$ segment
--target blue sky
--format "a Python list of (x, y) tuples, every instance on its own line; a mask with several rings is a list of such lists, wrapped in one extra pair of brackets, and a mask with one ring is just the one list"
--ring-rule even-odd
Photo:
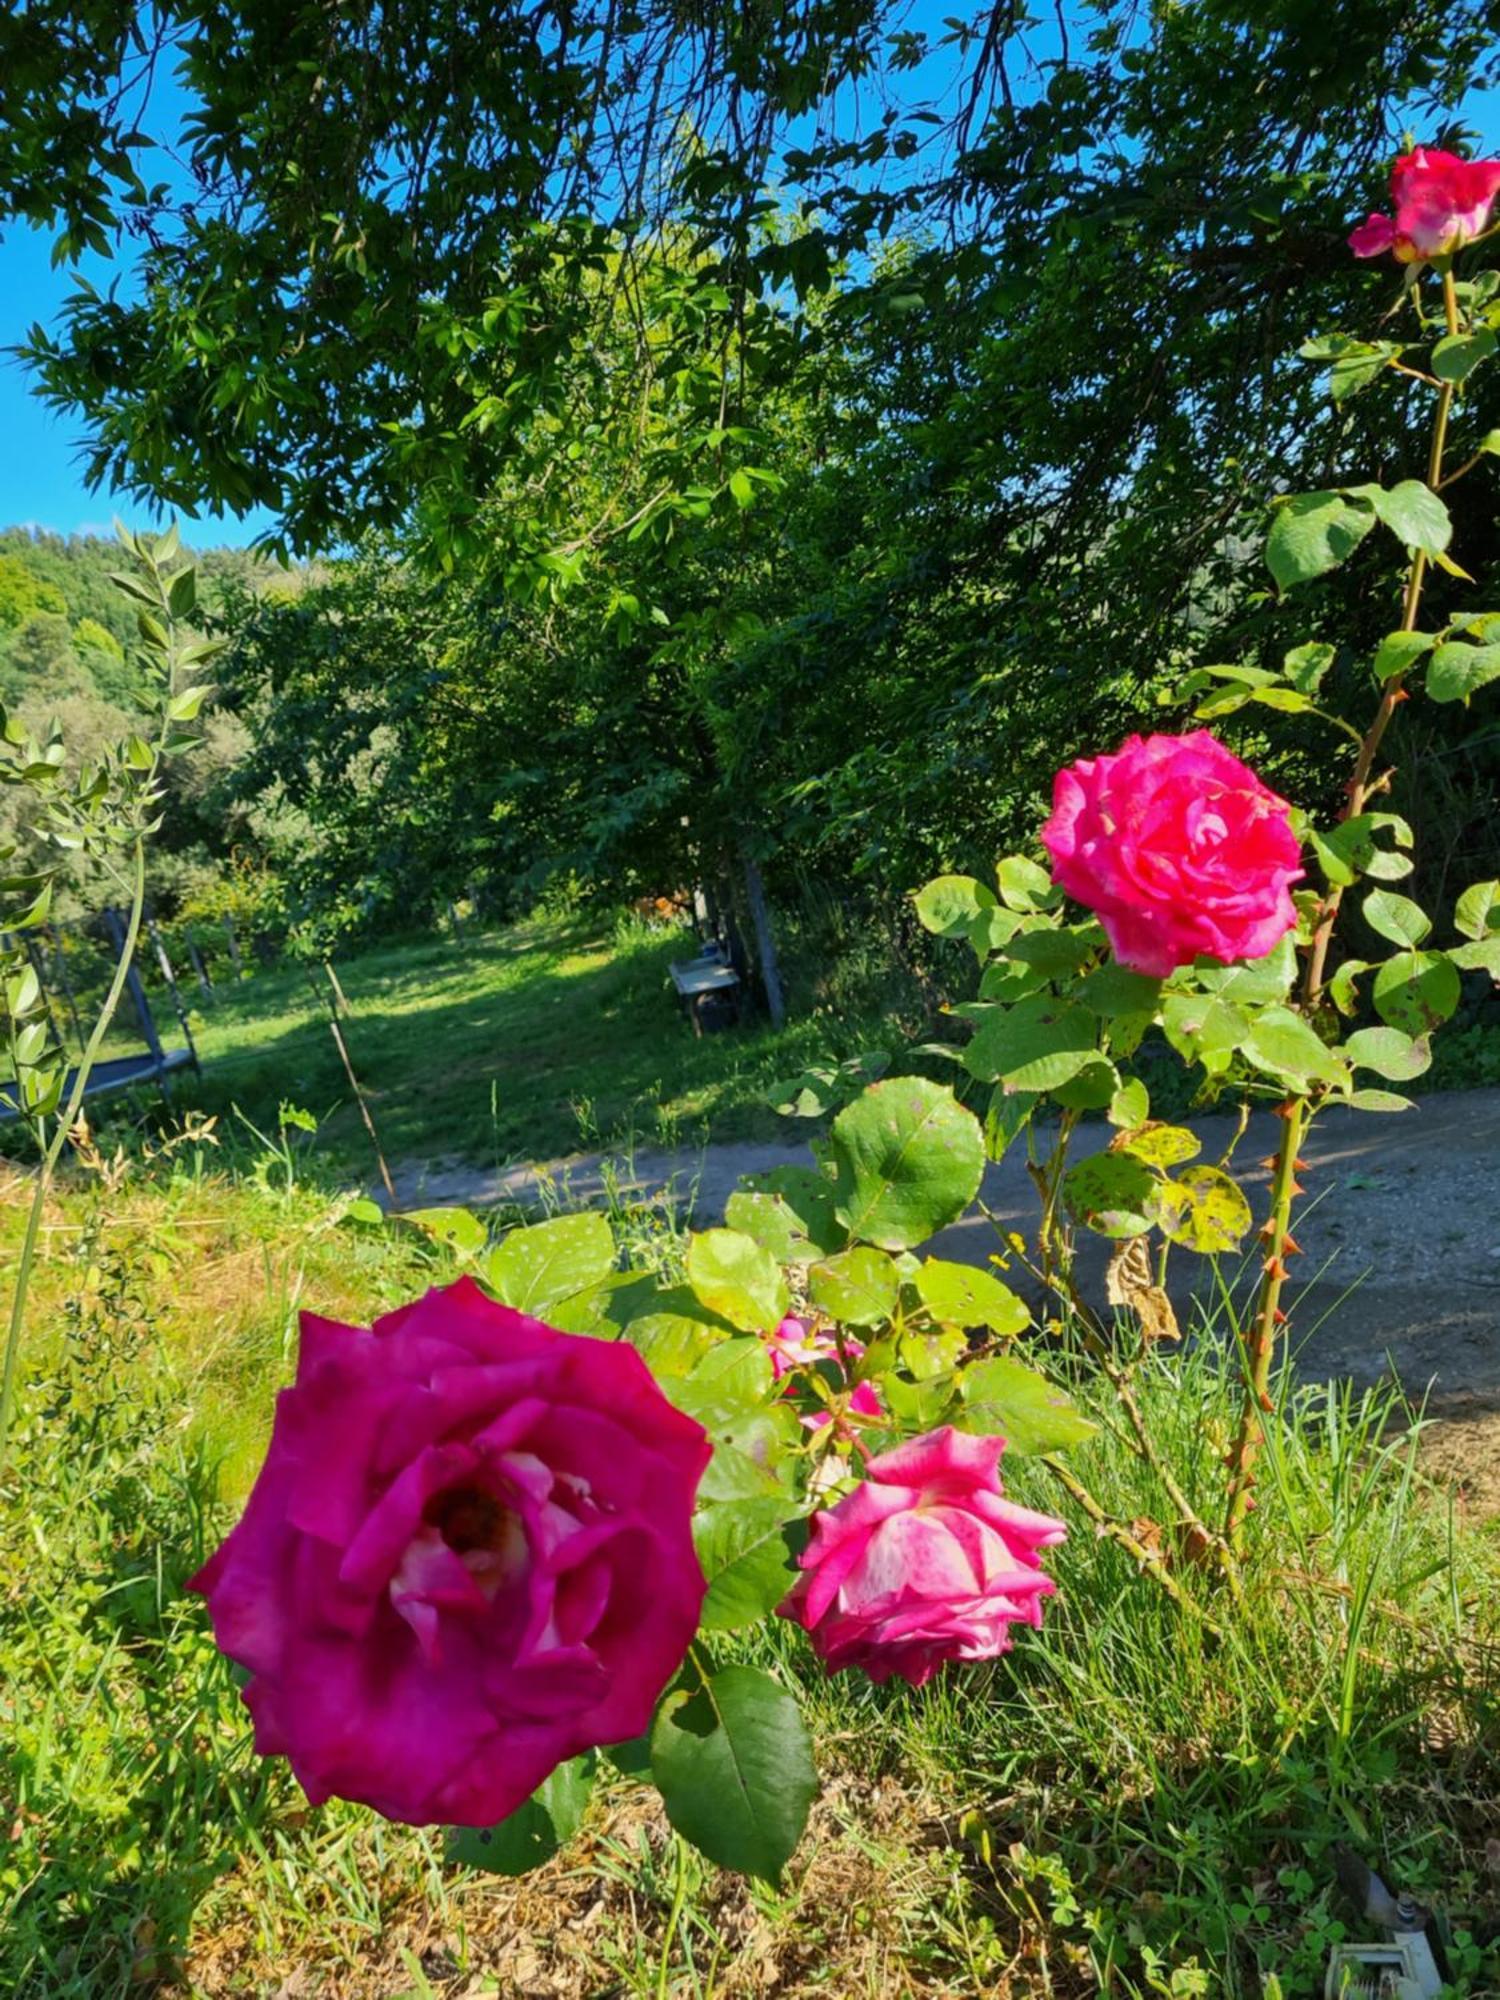
[[(88, 492), (80, 472), (78, 445), (82, 427), (76, 418), (51, 413), (32, 392), (23, 365), (6, 350), (22, 340), (34, 323), (52, 324), (74, 281), (71, 271), (51, 268), (51, 234), (15, 223), (0, 234), (0, 526), (26, 524), (64, 532), (108, 532), (115, 512), (134, 527), (152, 524), (150, 510), (119, 495)], [(183, 523), (191, 540), (200, 546), (222, 541), (242, 546), (274, 526), (271, 514), (261, 511), (237, 520), (234, 516)], [(943, 104), (951, 87), (954, 57), (947, 51), (934, 55), (903, 85), (902, 96)], [(158, 73), (148, 117), (139, 121), (157, 133), (174, 134), (188, 101), (173, 79)], [(1500, 92), (1472, 99), (1465, 110), (1488, 149), (1500, 138)], [(902, 24), (939, 35), (953, 0), (911, 0)], [(121, 268), (97, 257), (83, 266), (86, 275), (102, 288)], [(171, 178), (171, 167), (156, 153), (149, 169), (152, 178)]]

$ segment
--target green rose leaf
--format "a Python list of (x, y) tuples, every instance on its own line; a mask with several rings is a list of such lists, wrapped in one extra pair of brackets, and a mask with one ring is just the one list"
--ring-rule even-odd
[(944, 1324), (965, 1329), (982, 1326), (999, 1335), (1019, 1334), (1030, 1322), (1030, 1312), (1022, 1300), (1008, 1287), (985, 1270), (928, 1257), (916, 1273), (915, 1283), (918, 1295), (933, 1318)]
[(928, 1378), (909, 1381), (899, 1374), (887, 1373), (881, 1376), (881, 1390), (892, 1414), (914, 1431), (928, 1431), (952, 1419), (957, 1386), (950, 1373), (936, 1374)]
[(1358, 547), (1376, 521), (1376, 511), (1368, 499), (1357, 501), (1331, 490), (1299, 495), (1278, 504), (1268, 536), (1264, 557), (1281, 592), (1322, 575), (1338, 566)]
[(1382, 640), (1374, 656), (1373, 671), (1378, 680), (1383, 681), (1408, 672), (1436, 643), (1435, 635), (1416, 632), (1401, 631), (1389, 635)]
[(1161, 981), (1111, 962), (1097, 968), (1080, 981), (1078, 996), (1088, 1008), (1107, 1019), (1138, 1014), (1153, 1015), (1158, 1005), (1162, 988)]
[(1433, 700), (1440, 702), (1467, 700), (1476, 690), (1500, 677), (1500, 644), (1476, 645), (1459, 642), (1449, 642), (1436, 647), (1426, 677), (1426, 690)]
[(1108, 1112), (1109, 1123), (1124, 1130), (1135, 1130), (1145, 1124), (1150, 1114), (1150, 1099), (1147, 1087), (1139, 1078), (1131, 1078), (1122, 1084), (1112, 1100)]
[(624, 1330), (624, 1339), (641, 1353), (653, 1375), (661, 1379), (689, 1376), (711, 1347), (718, 1345), (715, 1333), (701, 1322), (670, 1313), (649, 1313), (631, 1320)]
[(1413, 836), (1409, 824), (1394, 814), (1365, 813), (1343, 822), (1323, 834), (1311, 833), (1312, 843), (1329, 882), (1341, 887), (1350, 886), (1361, 873), (1371, 875), (1380, 880), (1399, 880), (1411, 872), (1413, 863), (1407, 854), (1377, 847), (1374, 834), (1389, 828), (1398, 848), (1410, 848)]
[(835, 1320), (850, 1325), (868, 1327), (884, 1323), (894, 1315), (900, 1291), (900, 1278), (896, 1266), (886, 1252), (861, 1244), (811, 1267), (808, 1274), (809, 1293), (814, 1306)]
[(715, 1436), (721, 1436), (748, 1416), (759, 1415), (773, 1391), (772, 1367), (765, 1343), (757, 1338), (733, 1337), (713, 1345), (685, 1378), (667, 1377), (660, 1382), (664, 1392), (679, 1409), (692, 1416)]
[(1492, 933), (1486, 937), (1453, 948), (1448, 955), (1452, 963), (1461, 970), (1481, 970), (1489, 973), (1492, 978), (1500, 983), (1500, 933)]
[(1109, 1060), (1101, 1058), (1088, 1063), (1070, 1078), (1053, 1088), (1052, 1095), (1055, 1102), (1066, 1109), (1077, 1111), (1104, 1110), (1111, 1103), (1120, 1083), (1119, 1072)]
[(981, 964), (990, 953), (1001, 949), (1018, 933), (1024, 920), (1019, 914), (997, 905), (992, 908), (981, 909), (972, 921), (967, 934), (969, 943)]
[(1392, 1113), (1415, 1109), (1413, 1100), (1395, 1093), (1373, 1088), (1362, 1088), (1351, 1093), (1347, 1101), (1353, 1108), (1379, 1113)]
[(988, 1158), (999, 1161), (1013, 1142), (1028, 1125), (1037, 1101), (1036, 1093), (1008, 1090), (998, 1085), (991, 1095), (984, 1126), (984, 1137)]
[(1446, 550), (1451, 539), (1452, 527), (1446, 504), (1424, 481), (1409, 478), (1389, 490), (1373, 485), (1351, 489), (1349, 497), (1367, 497), (1382, 521), (1404, 545), (1436, 557)]
[(967, 938), (975, 918), (984, 910), (995, 907), (997, 899), (993, 891), (973, 877), (958, 875), (945, 875), (928, 882), (915, 896), (916, 915), (924, 928), (935, 935)]
[(593, 1786), (597, 1760), (592, 1752), (559, 1765), (523, 1805), (492, 1828), (449, 1828), (445, 1845), (448, 1861), (505, 1876), (520, 1876), (550, 1859), (579, 1830)]
[(961, 1214), (977, 1194), (984, 1164), (984, 1141), (977, 1119), (956, 1101), (951, 1090), (923, 1078), (904, 1078), (876, 1084), (837, 1116), (831, 1130), (831, 1153), (838, 1170), (836, 1214), (855, 1237), (888, 1249), (907, 1249), (921, 1242)]
[(1424, 1073), (1431, 1065), (1431, 1047), (1425, 1038), (1414, 1039), (1393, 1027), (1373, 1027), (1358, 1031), (1349, 1037), (1344, 1046), (1346, 1054), (1356, 1066), (1370, 1069), (1391, 1081), (1408, 1081)]
[(1048, 979), (1069, 977), (1077, 972), (1098, 947), (1098, 938), (1076, 930), (1041, 929), (1016, 935), (1007, 948), (1008, 958), (1034, 969)]
[(612, 1271), (616, 1252), (610, 1225), (601, 1214), (581, 1213), (511, 1230), (483, 1261), (483, 1274), (488, 1285), (505, 1304), (543, 1318), (550, 1306), (599, 1285)]
[(1232, 1251), (1251, 1227), (1252, 1216), (1248, 1200), (1235, 1181), (1218, 1167), (1199, 1165), (1185, 1168), (1180, 1175), (1163, 1183), (1160, 1192), (1161, 1227), (1171, 1240), (1206, 1255)]
[(790, 1205), (781, 1196), (740, 1188), (730, 1195), (725, 1208), (725, 1225), (756, 1242), (779, 1263), (806, 1262), (818, 1255), (800, 1219)]
[(1305, 695), (1315, 695), (1336, 657), (1336, 647), (1324, 642), (1308, 642), (1286, 653), (1283, 663), (1287, 678), (1295, 690)]
[(774, 1195), (790, 1212), (799, 1231), (806, 1237), (814, 1255), (826, 1255), (844, 1246), (848, 1235), (835, 1214), (836, 1194), (834, 1179), (813, 1167), (789, 1166), (776, 1168), (765, 1174), (747, 1176), (742, 1185), (746, 1192)]
[(686, 1264), (689, 1287), (703, 1304), (744, 1332), (772, 1331), (788, 1310), (789, 1296), (783, 1275), (773, 1255), (753, 1238), (736, 1229), (722, 1228), (695, 1234), (689, 1241)]
[(1043, 1091), (1065, 1082), (1098, 1057), (1096, 1020), (1088, 1009), (1064, 1001), (1038, 997), (993, 1010), (982, 1018), (973, 1039), (962, 1053), (966, 1068), (986, 1081), (1002, 1081), (1016, 1090)]
[(773, 1611), (793, 1585), (796, 1559), (807, 1542), (808, 1526), (804, 1518), (787, 1519), (788, 1503), (784, 1496), (708, 1506), (696, 1516), (693, 1526), (695, 1548), (708, 1586), (701, 1619), (703, 1630), (730, 1631), (755, 1623)]
[(1454, 918), (1455, 926), (1462, 936), (1476, 941), (1483, 939), (1492, 931), (1500, 930), (1500, 881), (1487, 881), (1471, 885), (1458, 897)]
[(1163, 1031), (1170, 1045), (1186, 1060), (1201, 1062), (1212, 1074), (1226, 1070), (1246, 1031), (1246, 1017), (1237, 1008), (1213, 994), (1168, 993), (1162, 1005)]
[(1122, 1150), (1152, 1166), (1163, 1168), (1194, 1159), (1201, 1150), (1201, 1141), (1189, 1129), (1157, 1122), (1129, 1132), (1123, 1142)]
[(1262, 958), (1227, 966), (1199, 965), (1194, 973), (1197, 983), (1223, 1000), (1237, 1004), (1256, 1005), (1285, 997), (1293, 985), (1297, 970), (1295, 943), (1291, 934), (1287, 934)]
[(1156, 1218), (1158, 1177), (1140, 1160), (1125, 1152), (1108, 1151), (1079, 1161), (1066, 1172), (1062, 1189), (1070, 1212), (1085, 1225), (1108, 1238), (1119, 1239), (1146, 1234)]
[(1375, 1009), (1383, 1021), (1415, 1038), (1426, 1035), (1450, 1017), (1457, 1008), (1461, 995), (1459, 972), (1444, 953), (1413, 951), (1397, 954), (1378, 969), (1371, 989)]
[(965, 1370), (960, 1380), (962, 1402), (953, 1420), (958, 1428), (975, 1434), (1003, 1436), (1018, 1456), (1062, 1451), (1087, 1440), (1098, 1427), (1079, 1411), (1068, 1396), (1038, 1372), (1008, 1356), (986, 1359)]
[(758, 1669), (737, 1665), (722, 1668), (697, 1689), (674, 1692), (662, 1704), (651, 1734), (651, 1768), (673, 1828), (716, 1864), (776, 1884), (804, 1829), (817, 1784), (809, 1735), (795, 1700)]
[(1357, 982), (1360, 976), (1370, 970), (1369, 962), (1351, 959), (1342, 962), (1329, 982), (1328, 989), (1329, 995), (1339, 1012), (1346, 1017), (1353, 1015), (1358, 1004)]
[(1419, 905), (1407, 898), (1383, 889), (1374, 889), (1366, 897), (1362, 905), (1363, 916), (1373, 930), (1389, 941), (1403, 947), (1414, 947), (1421, 944), (1431, 931), (1431, 921)]
[(1242, 1044), (1245, 1057), (1258, 1068), (1301, 1087), (1310, 1081), (1336, 1082), (1344, 1076), (1345, 1068), (1337, 1053), (1324, 1044), (1309, 1024), (1299, 1015), (1284, 1007), (1270, 1007), (1250, 1019)]
[(779, 1493), (781, 1510), (785, 1515), (790, 1505), (774, 1472), (739, 1444), (720, 1440), (715, 1445), (712, 1457), (699, 1485), (697, 1498), (701, 1505), (765, 1498)]
[(1431, 351), (1431, 369), (1440, 380), (1456, 384), (1463, 382), (1479, 364), (1495, 351), (1497, 340), (1495, 332), (1487, 328), (1481, 328), (1471, 333), (1450, 335), (1438, 341)]
[[(459, 1261), (467, 1261), (483, 1250), (488, 1240), (488, 1230), (480, 1219), (464, 1208), (444, 1206), (407, 1211), (400, 1213), (399, 1219), (416, 1227), (454, 1252)], [(18, 1014), (25, 1010), (12, 1006), (11, 1013)]]
[(1063, 893), (1053, 882), (1048, 871), (1026, 856), (1012, 855), (1001, 858), (997, 866), (997, 878), (1001, 901), (1012, 910), (1025, 915), (1059, 904)]

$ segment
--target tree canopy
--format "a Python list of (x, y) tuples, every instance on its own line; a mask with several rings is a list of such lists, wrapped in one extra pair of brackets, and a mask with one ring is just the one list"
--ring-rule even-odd
[[(1271, 655), (1299, 638), (1252, 550), (1274, 493), (1417, 469), (1417, 414), (1370, 417), (1298, 351), (1309, 334), (1417, 310), (1350, 258), (1343, 238), (1378, 193), (1403, 133), (1463, 145), (1465, 105), (1494, 78), (1498, 8), (1475, 0), (1205, 0), (1166, 10), (1095, 0), (1036, 10), (1004, 0), (960, 20), (878, 0), (743, 9), (238, 5), (28, 6), (1, 28), (11, 111), (0, 146), (0, 212), (48, 222), (64, 256), (111, 250), (122, 282), (87, 285), (26, 350), (44, 393), (84, 418), (94, 475), (174, 507), (269, 505), (285, 549), (360, 552), (295, 603), (246, 605), (226, 688), (258, 740), (245, 779), (295, 803), (299, 871), (345, 907), (395, 906), (485, 874), (519, 895), (560, 874), (607, 892), (675, 886), (736, 856), (760, 861), (783, 899), (820, 880), (888, 901), (938, 866), (970, 862), (1030, 817), (1057, 761), (1155, 718), (1187, 664)], [(1406, 782), (1446, 800), (1435, 851), (1482, 836), (1495, 747), (1451, 711), (1424, 722)], [(1320, 614), (1346, 641), (1335, 675), (1389, 625), (1397, 552), (1371, 544), (1334, 580)], [(1265, 719), (1270, 768), (1317, 790), (1316, 740), (1293, 715)], [(150, 146), (152, 68), (177, 67), (187, 110), (171, 156)], [(1457, 560), (1477, 569), (1493, 508), (1468, 507)], [(1456, 420), (1475, 446), (1499, 414), (1479, 385)]]

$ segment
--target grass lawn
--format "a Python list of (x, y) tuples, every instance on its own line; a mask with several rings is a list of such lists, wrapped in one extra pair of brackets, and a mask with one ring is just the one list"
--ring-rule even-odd
[[(340, 962), (336, 971), (353, 1010), (342, 1026), (390, 1161), (451, 1157), (490, 1166), (553, 1158), (630, 1138), (652, 1145), (696, 1144), (706, 1137), (749, 1137), (785, 1129), (760, 1096), (768, 1085), (821, 1058), (851, 1054), (879, 1036), (879, 1024), (841, 1021), (825, 1013), (794, 1020), (779, 1034), (760, 1022), (695, 1038), (677, 1005), (666, 975), (669, 960), (692, 952), (685, 935), (541, 919), (491, 935), (472, 932), (464, 950), (446, 939), (395, 945)], [(205, 1075), (182, 1083), (179, 1100), (225, 1114), (236, 1104), (265, 1131), (274, 1133), (279, 1103), (289, 1100), (320, 1119), (319, 1147), (340, 1170), (373, 1178), (372, 1156), (324, 1015), (301, 971), (272, 970), (219, 989), (217, 1001), (193, 1016)]]

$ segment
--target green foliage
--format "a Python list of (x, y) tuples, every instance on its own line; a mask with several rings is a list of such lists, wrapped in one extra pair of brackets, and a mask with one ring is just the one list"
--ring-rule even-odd
[(651, 1737), (651, 1765), (673, 1825), (716, 1863), (776, 1884), (801, 1835), (816, 1785), (811, 1742), (793, 1698), (765, 1674), (747, 1666), (728, 1666), (665, 1700)]

